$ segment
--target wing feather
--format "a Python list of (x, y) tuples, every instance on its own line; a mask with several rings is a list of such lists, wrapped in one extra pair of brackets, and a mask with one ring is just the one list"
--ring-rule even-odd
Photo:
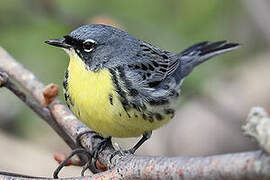
[(156, 86), (165, 79), (169, 76), (176, 70), (179, 65), (179, 61), (177, 58), (173, 57), (173, 54), (166, 51), (161, 50), (145, 42), (141, 41), (140, 48), (141, 48), (137, 55), (136, 56), (137, 59), (129, 64), (128, 63), (128, 68), (129, 68), (136, 74), (140, 77), (143, 82), (149, 85), (149, 87), (154, 87)]

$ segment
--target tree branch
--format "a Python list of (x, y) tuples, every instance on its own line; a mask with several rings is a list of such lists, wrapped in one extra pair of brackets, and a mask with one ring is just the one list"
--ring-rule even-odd
[[(202, 180), (207, 179), (229, 179), (233, 180), (248, 179), (269, 179), (270, 175), (270, 158), (258, 151), (229, 154), (204, 157), (161, 157), (139, 156), (128, 154), (121, 155), (117, 154), (110, 160), (111, 154), (116, 151), (112, 146), (108, 146), (98, 156), (98, 160), (110, 170), (87, 177), (80, 177), (75, 179), (83, 179), (121, 178), (158, 179), (198, 179)], [(31, 108), (54, 129), (66, 142), (71, 148), (75, 148), (74, 140), (80, 133), (90, 129), (80, 121), (63, 105), (58, 100), (54, 100), (48, 107), (44, 107), (44, 102), (43, 91), (45, 87), (36, 77), (34, 74), (24, 68), (10, 56), (4, 50), (0, 48), (0, 71), (5, 72), (0, 74), (0, 85), (10, 90)], [(34, 98), (33, 100), (19, 89), (8, 76), (10, 76), (18, 83), (26, 89)], [(91, 148), (90, 137), (88, 135), (83, 137), (82, 142), (83, 147), (88, 149)], [(18, 177), (16, 174), (0, 172), (0, 178), (5, 178), (9, 179)], [(94, 139), (94, 145), (101, 141), (98, 139)], [(41, 179), (34, 177), (29, 177), (29, 179)]]

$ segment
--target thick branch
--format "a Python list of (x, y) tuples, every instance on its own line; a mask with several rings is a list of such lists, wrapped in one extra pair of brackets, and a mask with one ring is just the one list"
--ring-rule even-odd
[[(165, 157), (126, 156), (119, 160), (120, 164), (110, 170), (88, 177), (66, 178), (69, 179), (99, 179), (112, 178), (119, 179), (123, 178), (130, 179), (174, 179), (205, 180), (203, 179), (212, 180), (224, 179), (237, 180), (253, 180), (257, 179), (264, 180), (269, 179), (270, 170), (269, 168), (270, 158), (258, 151), (256, 152), (250, 152), (204, 157), (173, 157), (169, 158)], [(6, 173), (0, 173), (0, 178), (7, 176)], [(9, 174), (9, 179), (15, 175)], [(31, 179), (41, 179), (39, 178), (28, 178)]]
[[(99, 161), (105, 165), (110, 170), (88, 177), (88, 179), (116, 178), (130, 178), (155, 179), (159, 178), (164, 179), (198, 179), (202, 180), (207, 179), (230, 179), (234, 180), (243, 179), (269, 179), (270, 175), (270, 157), (263, 156), (259, 151), (253, 152), (249, 152), (203, 157), (160, 157), (138, 156), (127, 154), (121, 156), (119, 155), (114, 156), (110, 162), (110, 156), (115, 150), (109, 145), (98, 157)], [(22, 92), (9, 78), (1, 73), (0, 76), (0, 84), (10, 90), (26, 103), (30, 107), (44, 119), (55, 129), (58, 129), (60, 135), (64, 134), (70, 141), (65, 140), (70, 146), (74, 148), (74, 145), (70, 145), (71, 141), (73, 143), (78, 134), (89, 129), (81, 122), (57, 100), (56, 100), (47, 108), (42, 106), (44, 100), (42, 94), (44, 86), (33, 74), (25, 69), (19, 64), (2, 49), (0, 49), (0, 71), (6, 72), (10, 76), (14, 78), (16, 82), (20, 83), (30, 93), (34, 96), (38, 103), (33, 102), (28, 96), (21, 94)], [(90, 148), (90, 141), (89, 136), (85, 136), (81, 144), (86, 148)], [(0, 173), (0, 178), (12, 177), (14, 176)], [(94, 145), (100, 140), (98, 139), (94, 139)], [(59, 124), (58, 128), (53, 127), (55, 124)], [(48, 114), (48, 110), (52, 115)], [(45, 117), (50, 116), (50, 118)]]

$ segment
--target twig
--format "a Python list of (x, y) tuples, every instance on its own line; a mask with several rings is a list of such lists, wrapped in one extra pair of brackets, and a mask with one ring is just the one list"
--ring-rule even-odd
[[(109, 170), (94, 175), (90, 177), (84, 177), (84, 179), (92, 179), (113, 178), (117, 179), (121, 178), (130, 179), (128, 178), (149, 179), (198, 179), (202, 180), (207, 179), (229, 179), (233, 180), (246, 179), (269, 179), (270, 175), (270, 157), (265, 156), (259, 151), (238, 153), (204, 157), (160, 157), (138, 156), (128, 154), (120, 155), (118, 154), (110, 160), (110, 156), (115, 150), (110, 145), (103, 151), (98, 156), (99, 161), (106, 166)], [(50, 104), (48, 108), (40, 106), (44, 100), (42, 96), (42, 93), (44, 86), (33, 74), (25, 69), (19, 64), (2, 49), (0, 47), (0, 71), (5, 72), (10, 76), (12, 76), (16, 82), (20, 83), (30, 93), (34, 96), (38, 103), (35, 106), (28, 96), (22, 95), (20, 90), (16, 86), (7, 76), (2, 73), (0, 75), (0, 84), (10, 90), (19, 97), (30, 107), (43, 118), (49, 116), (47, 112), (46, 116), (41, 114), (49, 110), (52, 116), (46, 120), (54, 129), (58, 129), (59, 134), (67, 138), (66, 142), (72, 147), (69, 143), (74, 143), (74, 139), (83, 131), (89, 130), (85, 125), (75, 118), (75, 116), (69, 111), (57, 100)], [(85, 136), (83, 139), (82, 144), (84, 148), (88, 148), (91, 146), (89, 136)], [(6, 174), (0, 173), (0, 178), (11, 178), (12, 175), (7, 176)], [(99, 139), (94, 139), (94, 145), (98, 143)], [(54, 128), (55, 123), (59, 125), (58, 128)], [(81, 177), (75, 179), (83, 179)]]

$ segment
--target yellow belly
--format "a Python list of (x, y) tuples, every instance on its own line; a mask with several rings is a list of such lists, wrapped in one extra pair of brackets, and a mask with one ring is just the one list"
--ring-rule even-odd
[(159, 127), (167, 122), (170, 118), (169, 116), (165, 116), (163, 120), (151, 122), (145, 120), (140, 112), (138, 112), (134, 109), (130, 109), (127, 114), (122, 105), (119, 99), (119, 96), (115, 90), (111, 77), (110, 72), (106, 69), (95, 72), (86, 70), (83, 62), (78, 57), (71, 54), (70, 57), (70, 63), (68, 69), (69, 73), (67, 91), (72, 101), (70, 104), (70, 108), (76, 116), (90, 128), (105, 137), (109, 136), (118, 137), (135, 137)]

